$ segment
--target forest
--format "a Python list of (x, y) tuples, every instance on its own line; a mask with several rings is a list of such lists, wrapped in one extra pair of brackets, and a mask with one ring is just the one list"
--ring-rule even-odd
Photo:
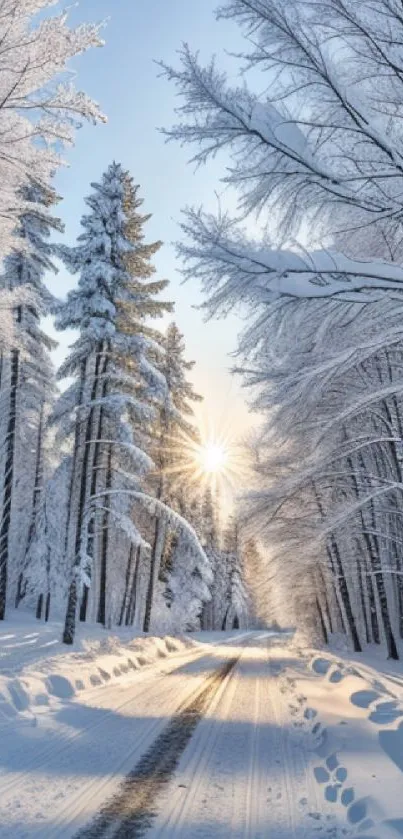
[[(102, 41), (96, 25), (69, 29), (65, 15), (47, 18), (32, 30), (32, 15), (51, 3), (9, 2), (2, 4), (0, 60), (1, 71), (2, 179), (9, 191), (2, 192), (1, 253), (3, 260), (0, 291), (2, 314), (0, 371), (1, 429), (0, 619), (7, 619), (9, 609), (30, 608), (39, 620), (64, 616), (64, 643), (73, 644), (77, 622), (88, 621), (106, 626), (134, 626), (138, 631), (188, 631), (202, 627), (211, 629), (245, 625), (247, 609), (242, 556), (257, 549), (241, 540), (236, 515), (227, 520), (219, 515), (217, 494), (209, 482), (189, 478), (201, 445), (191, 405), (200, 399), (188, 377), (194, 363), (187, 360), (183, 337), (175, 323), (168, 281), (155, 278), (153, 259), (162, 242), (147, 243), (147, 216), (141, 213), (142, 197), (133, 176), (115, 161), (88, 188), (80, 235), (74, 248), (64, 244), (52, 179), (60, 158), (59, 148), (71, 141), (78, 119), (103, 120), (98, 106), (60, 77), (69, 59)], [(52, 315), (58, 330), (74, 329), (75, 340), (58, 371), (52, 361), (53, 340), (44, 329), (44, 317)], [(52, 296), (46, 280), (62, 264), (76, 279), (76, 285), (63, 301)], [(13, 56), (9, 74), (3, 69)], [(159, 326), (165, 314), (169, 325)]]
[[(191, 162), (199, 166), (221, 165), (222, 184), (234, 201), (214, 214), (200, 207), (198, 196), (182, 217), (176, 254), (190, 292), (194, 283), (203, 288), (207, 317), (224, 317), (241, 307), (247, 326), (234, 340), (234, 375), (242, 379), (250, 409), (261, 421), (242, 442), (250, 485), (236, 488), (233, 515), (227, 515), (213, 481), (193, 478), (202, 442), (192, 409), (202, 396), (195, 391), (184, 339), (176, 323), (169, 282), (158, 277), (153, 261), (163, 243), (149, 240), (139, 172), (131, 172), (114, 159), (94, 183), (81, 185), (86, 208), (75, 246), (65, 244), (54, 178), (81, 122), (105, 122), (100, 106), (73, 85), (66, 71), (72, 58), (103, 43), (102, 26), (85, 24), (70, 29), (66, 13), (48, 15), (49, 0), (3, 0), (0, 18), (0, 224), (2, 328), (0, 338), (0, 620), (6, 620), (10, 609), (30, 608), (40, 621), (62, 615), (64, 643), (72, 645), (79, 622), (174, 633), (270, 625), (295, 626), (313, 643), (343, 638), (357, 653), (372, 643), (397, 660), (403, 648), (403, 353), (402, 334), (403, 18), (398, 0), (227, 0), (216, 13), (221, 22), (238, 25), (245, 41), (244, 53), (232, 56), (238, 85), (222, 71), (219, 56), (206, 63), (186, 44), (174, 66), (160, 63), (161, 83), (173, 86), (178, 96), (177, 114), (164, 130), (167, 141), (189, 147)], [(58, 331), (74, 330), (75, 339), (58, 371), (52, 361), (54, 343), (43, 322), (50, 314)], [(48, 289), (48, 277), (62, 265), (75, 279), (74, 289), (56, 299)]]

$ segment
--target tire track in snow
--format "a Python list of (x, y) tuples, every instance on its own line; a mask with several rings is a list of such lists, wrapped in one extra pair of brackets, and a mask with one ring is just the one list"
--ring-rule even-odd
[(254, 701), (253, 728), (250, 758), (248, 783), (246, 801), (246, 820), (245, 839), (253, 839), (257, 834), (257, 825), (259, 824), (258, 809), (260, 797), (256, 793), (259, 777), (259, 773), (257, 768), (258, 734), (258, 726), (260, 714), (260, 682), (256, 678), (254, 688)]
[(157, 819), (147, 834), (152, 839), (162, 839), (167, 836), (177, 839), (204, 839), (214, 836), (226, 839), (231, 836), (237, 839), (268, 839), (265, 789), (267, 784), (265, 765), (270, 759), (272, 740), (270, 724), (266, 711), (267, 707), (266, 688), (269, 677), (268, 645), (260, 643), (257, 647), (254, 640), (262, 642), (262, 638), (251, 638), (252, 644), (246, 644), (225, 688), (214, 698), (181, 760), (173, 778), (162, 796)]
[(102, 809), (100, 814), (94, 822), (76, 834), (76, 839), (139, 839), (150, 827), (158, 809), (158, 797), (173, 775), (183, 752), (192, 736), (194, 731), (220, 687), (232, 671), (238, 660), (239, 656), (228, 659), (225, 665), (208, 677), (202, 689), (198, 689), (191, 700), (187, 700), (177, 711), (162, 733), (124, 781), (120, 792)]
[[(238, 686), (236, 673), (243, 654), (242, 650), (237, 660), (236, 666), (232, 670), (230, 675), (222, 684), (222, 688), (217, 691), (204, 716), (201, 725), (192, 740), (195, 750), (188, 758), (190, 762), (186, 776), (186, 783), (175, 788), (175, 776), (172, 780), (174, 786), (169, 785), (165, 792), (163, 801), (161, 801), (160, 812), (164, 814), (164, 825), (155, 825), (150, 833), (150, 839), (161, 839), (166, 836), (176, 836), (176, 830), (181, 830), (193, 808), (194, 802), (198, 797), (203, 788), (206, 770), (208, 771), (209, 763), (217, 748), (220, 735), (220, 726), (215, 724), (211, 729), (210, 724), (212, 719), (217, 720), (217, 711), (228, 717)], [(185, 789), (192, 794), (181, 795), (178, 800), (177, 795), (179, 788), (182, 793)], [(166, 800), (168, 794), (171, 810), (167, 813)], [(200, 729), (205, 722), (207, 726), (207, 731)]]
[[(3, 802), (7, 794), (11, 793), (15, 796), (32, 777), (33, 773), (37, 774), (48, 767), (49, 760), (64, 754), (75, 748), (77, 742), (85, 735), (93, 734), (97, 729), (102, 731), (108, 724), (108, 718), (123, 711), (150, 691), (150, 678), (154, 679), (152, 683), (153, 690), (158, 685), (163, 685), (166, 679), (173, 675), (185, 665), (191, 664), (201, 658), (208, 656), (208, 652), (204, 649), (195, 651), (189, 658), (189, 650), (179, 653), (167, 658), (163, 665), (164, 669), (156, 676), (153, 664), (143, 669), (132, 671), (134, 679), (131, 685), (127, 682), (115, 682), (110, 685), (104, 685), (81, 692), (72, 702), (68, 703), (68, 707), (72, 707), (83, 698), (87, 699), (96, 695), (100, 689), (104, 698), (123, 687), (125, 691), (130, 690), (129, 697), (111, 708), (106, 708), (97, 718), (96, 722), (86, 725), (83, 730), (67, 731), (58, 735), (58, 744), (56, 748), (53, 742), (48, 743), (45, 748), (36, 753), (33, 760), (24, 764), (24, 771), (18, 774), (18, 778), (2, 784), (0, 779), (0, 798)], [(130, 689), (138, 686), (139, 690), (134, 693)], [(71, 801), (66, 808), (67, 813), (71, 807)], [(165, 669), (172, 664), (169, 670)], [(185, 657), (185, 662), (180, 661)], [(175, 658), (175, 664), (171, 661)], [(43, 830), (47, 831), (44, 825)]]

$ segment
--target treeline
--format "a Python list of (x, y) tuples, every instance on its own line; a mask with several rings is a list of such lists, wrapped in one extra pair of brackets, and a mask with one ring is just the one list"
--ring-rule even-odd
[[(242, 566), (242, 552), (236, 521), (221, 535), (217, 512), (218, 503), (209, 489), (192, 482), (192, 448), (198, 444), (198, 433), (192, 421), (192, 404), (199, 400), (188, 377), (194, 363), (186, 361), (183, 337), (174, 322), (163, 333), (158, 326), (162, 315), (172, 312), (173, 304), (163, 299), (169, 282), (155, 279), (152, 261), (161, 243), (146, 243), (144, 229), (149, 217), (140, 213), (142, 201), (129, 173), (113, 162), (85, 200), (88, 211), (82, 218), (82, 232), (75, 247), (51, 243), (51, 231), (60, 229), (59, 221), (43, 211), (54, 204), (57, 196), (33, 183), (27, 190), (31, 209), (20, 218), (19, 241), (25, 244), (5, 259), (0, 296), (16, 290), (26, 293), (26, 301), (12, 308), (13, 328), (1, 355), (0, 397), (2, 498), (0, 539), (1, 617), (5, 616), (7, 604), (35, 606), (38, 619), (65, 612), (64, 642), (73, 643), (77, 619), (111, 625), (133, 625), (146, 631), (224, 628), (245, 625), (247, 608)], [(58, 330), (74, 329), (75, 339), (61, 368), (55, 373), (51, 359), (52, 341), (42, 329), (41, 316), (54, 312)], [(64, 303), (51, 298), (44, 280), (57, 256), (78, 279)], [(68, 383), (60, 392), (56, 380)]]
[[(74, 248), (59, 242), (64, 227), (53, 212), (58, 199), (53, 186), (63, 147), (70, 144), (82, 120), (105, 121), (97, 104), (72, 84), (68, 61), (90, 48), (102, 46), (99, 25), (86, 24), (70, 30), (66, 14), (50, 15), (51, 0), (4, 0), (0, 20), (0, 315), (0, 621), (11, 607), (31, 606), (39, 618), (65, 614), (64, 642), (73, 643), (77, 620), (132, 625), (146, 630), (163, 625), (175, 630), (212, 626), (205, 609), (217, 588), (223, 597), (221, 624), (228, 626), (246, 621), (246, 602), (242, 579), (242, 550), (236, 539), (228, 549), (215, 523), (214, 545), (204, 511), (209, 505), (201, 488), (187, 482), (188, 442), (198, 439), (192, 420), (192, 403), (198, 399), (187, 376), (193, 364), (186, 361), (183, 338), (173, 322), (164, 333), (157, 324), (173, 310), (173, 304), (163, 299), (168, 282), (155, 280), (152, 259), (161, 243), (146, 244), (138, 188), (120, 165), (111, 164), (86, 200), (87, 213), (82, 220), (82, 232)], [(56, 373), (50, 356), (55, 344), (44, 329), (44, 317), (52, 315), (59, 330), (72, 329), (75, 339), (63, 364)], [(76, 287), (63, 303), (51, 296), (45, 278), (53, 270), (58, 259), (77, 277)]]

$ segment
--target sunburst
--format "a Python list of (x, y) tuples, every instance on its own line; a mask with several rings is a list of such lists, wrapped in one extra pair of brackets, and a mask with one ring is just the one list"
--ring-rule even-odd
[(183, 434), (178, 447), (178, 437), (171, 441), (167, 437), (164, 441), (164, 447), (168, 462), (164, 469), (169, 481), (173, 484), (183, 485), (200, 489), (202, 494), (208, 488), (220, 497), (224, 505), (231, 504), (234, 497), (247, 473), (247, 467), (244, 449), (236, 439), (228, 433), (221, 432), (211, 426), (202, 425), (194, 438)]

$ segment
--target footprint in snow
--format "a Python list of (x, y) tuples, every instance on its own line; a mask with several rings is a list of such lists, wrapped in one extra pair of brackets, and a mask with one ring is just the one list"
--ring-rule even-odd
[(403, 710), (398, 701), (392, 698), (387, 700), (377, 701), (382, 698), (376, 690), (363, 690), (351, 694), (350, 701), (354, 706), (371, 711), (369, 712), (368, 720), (379, 725), (388, 725), (403, 717)]
[(341, 682), (344, 678), (345, 677), (341, 670), (339, 668), (335, 668), (331, 673), (329, 676), (329, 681), (332, 683), (337, 683)]
[(347, 769), (340, 764), (336, 753), (329, 755), (323, 765), (314, 767), (314, 775), (317, 783), (324, 786), (324, 796), (326, 801), (331, 804), (341, 803), (346, 811), (347, 822), (353, 831), (353, 835), (359, 839), (380, 839), (375, 835), (366, 831), (372, 831), (375, 826), (373, 819), (369, 815), (369, 804), (371, 800), (369, 797), (356, 799), (354, 788), (346, 785), (348, 774)]
[(392, 700), (378, 703), (371, 712), (369, 716), (369, 720), (379, 725), (386, 725), (396, 721), (403, 716), (403, 711), (396, 700)]
[(268, 787), (267, 792), (267, 797), (266, 799), (267, 803), (278, 803), (281, 801), (282, 797), (282, 793), (279, 789), (277, 792), (271, 787)]
[(313, 744), (313, 748), (321, 757), (324, 749), (327, 747), (327, 742), (328, 738), (327, 729), (323, 727), (320, 722), (316, 722), (312, 728)]
[(373, 690), (361, 690), (354, 693), (350, 696), (350, 702), (356, 707), (364, 709), (368, 709), (371, 704), (380, 698), (380, 694)]
[(324, 658), (318, 658), (314, 659), (311, 665), (312, 670), (319, 675), (326, 675), (328, 671), (332, 665), (332, 661)]

